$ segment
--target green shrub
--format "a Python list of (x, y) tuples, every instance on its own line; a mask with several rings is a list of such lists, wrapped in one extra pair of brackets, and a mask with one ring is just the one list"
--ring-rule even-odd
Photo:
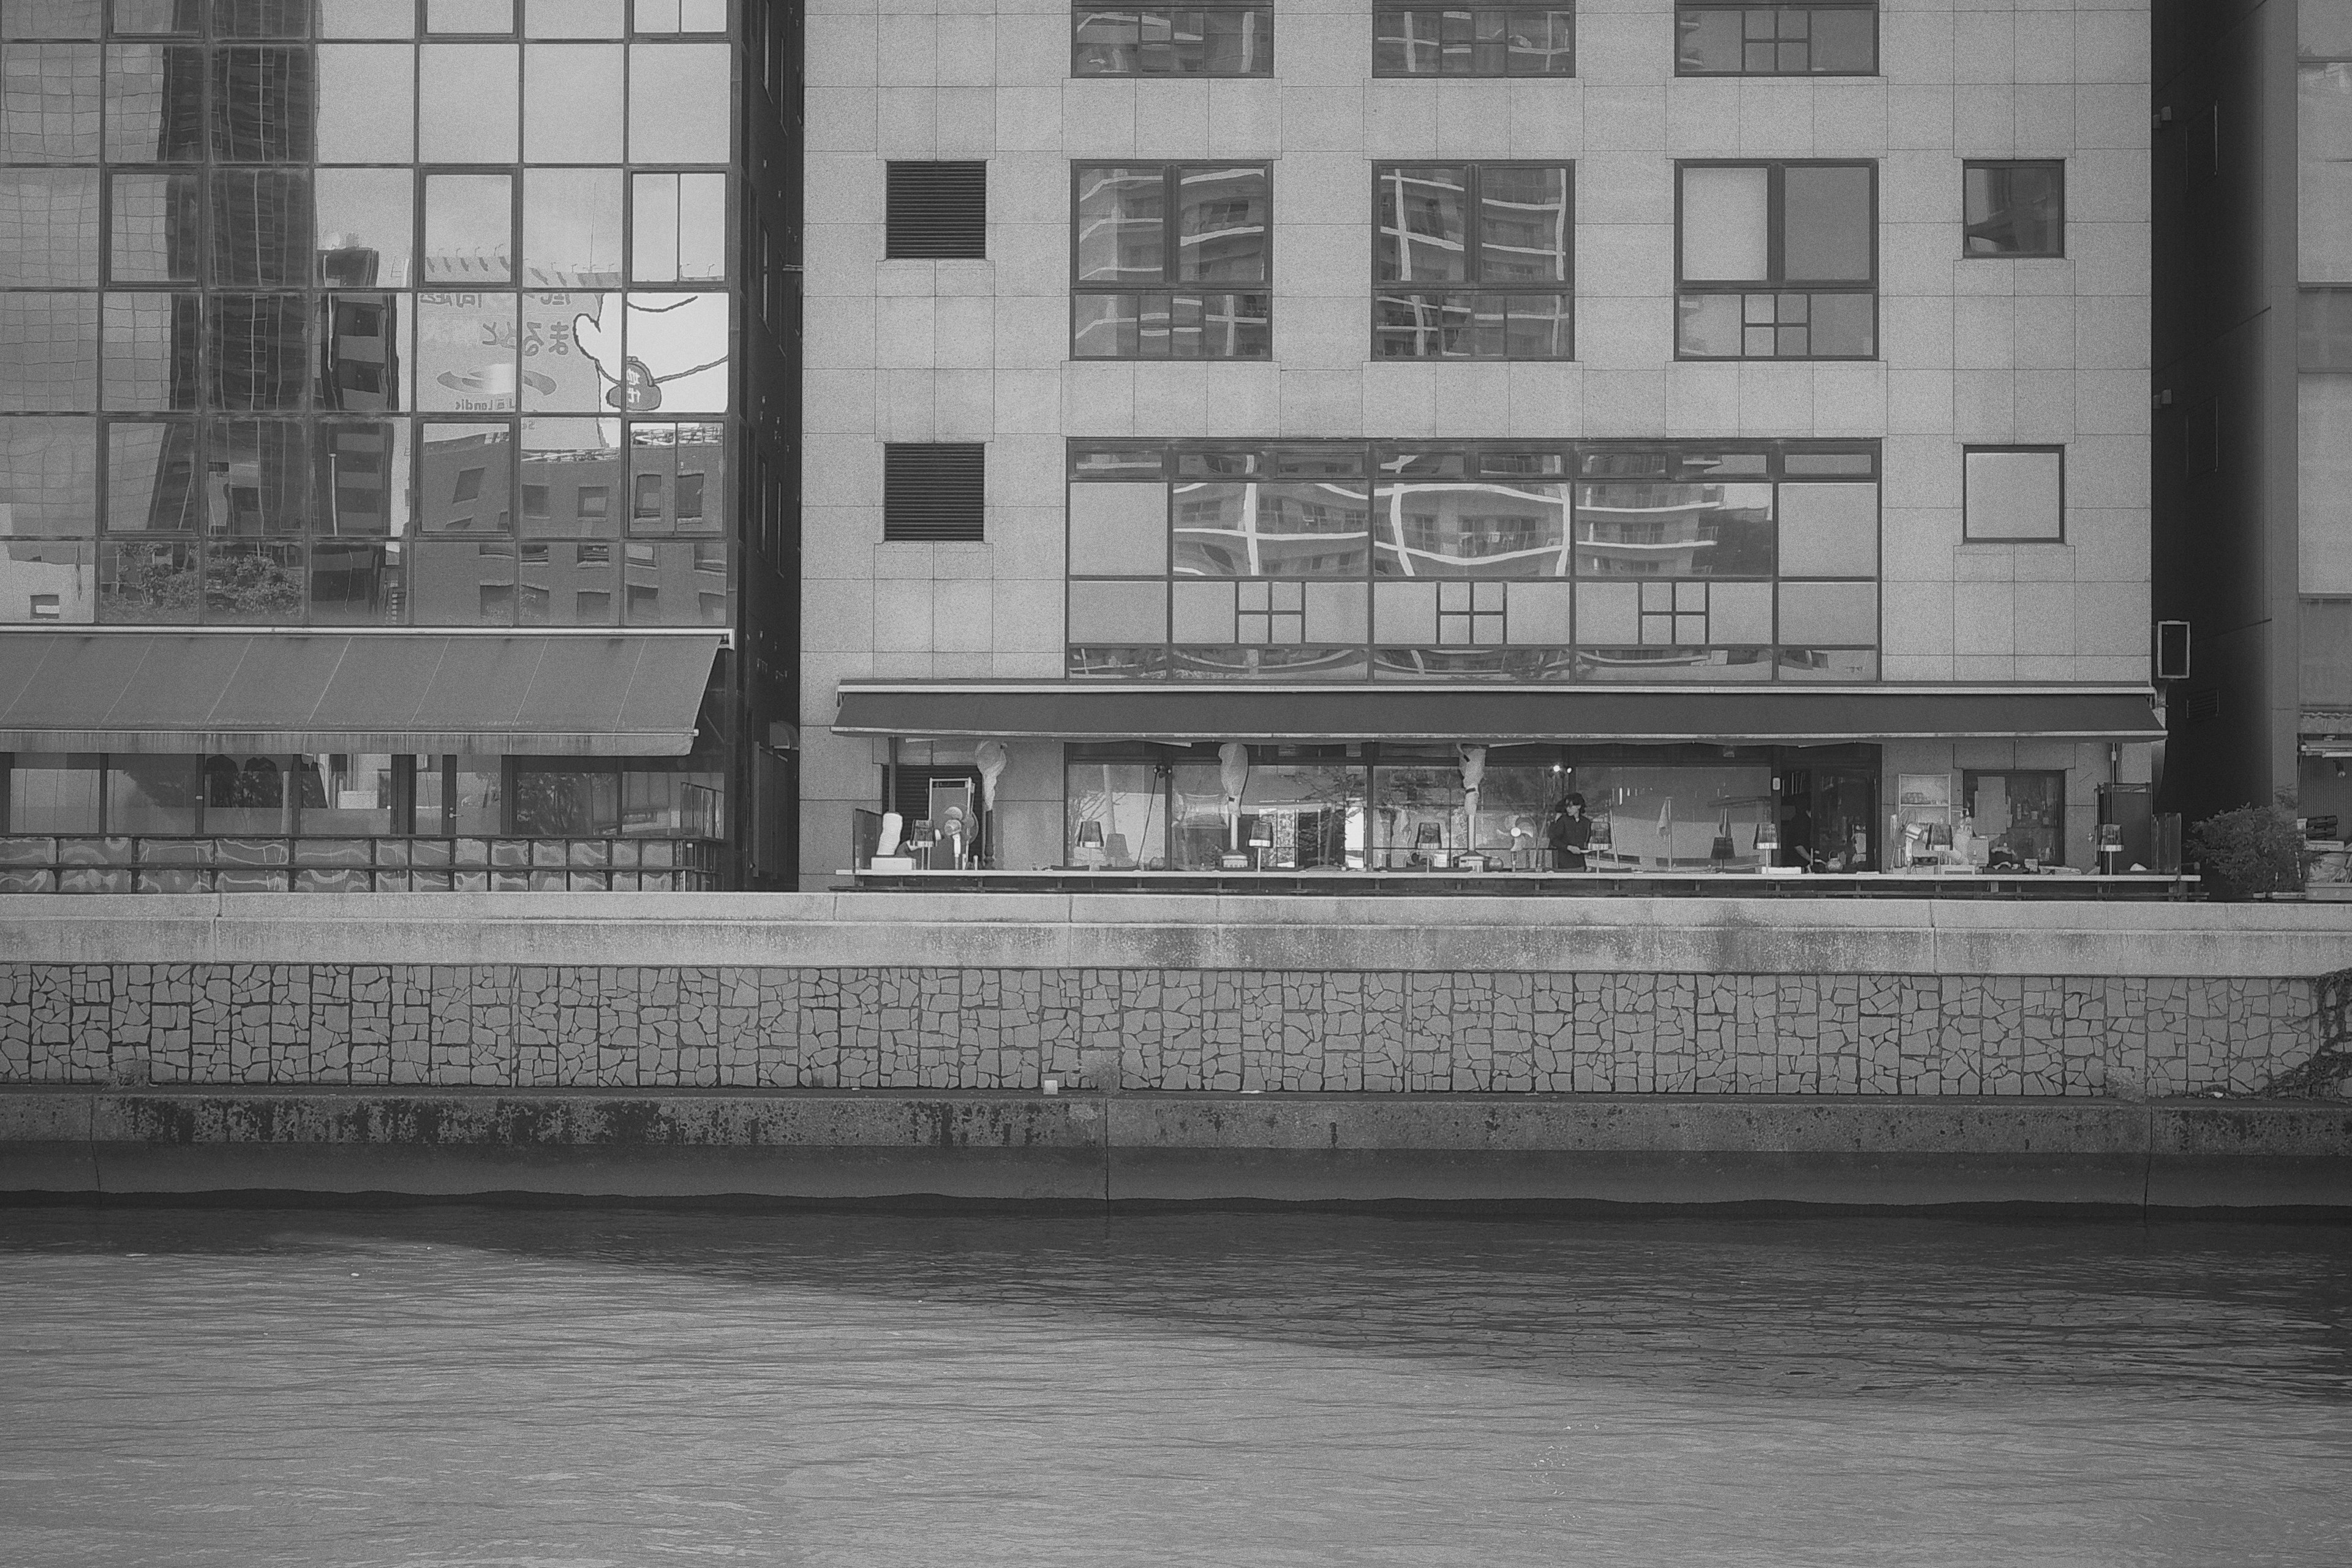
[(2277, 803), (2264, 807), (2245, 806), (2204, 819), (2190, 828), (2187, 847), (2196, 862), (2209, 897), (2223, 900), (2245, 900), (2263, 895), (2301, 890), (2305, 862), (2303, 833), (2294, 816), (2292, 793), (2282, 791)]

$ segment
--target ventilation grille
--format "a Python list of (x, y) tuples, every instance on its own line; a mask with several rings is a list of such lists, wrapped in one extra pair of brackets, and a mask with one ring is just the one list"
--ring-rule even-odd
[(886, 258), (897, 259), (980, 259), (985, 258), (986, 166), (984, 162), (892, 163), (887, 166), (887, 227)]
[(885, 447), (884, 538), (892, 542), (978, 542), (983, 540), (984, 445), (983, 444), (892, 444)]
[(2220, 717), (2221, 710), (2221, 694), (2219, 688), (2209, 687), (2189, 692), (2184, 706), (2184, 717), (2190, 721), (2210, 721)]

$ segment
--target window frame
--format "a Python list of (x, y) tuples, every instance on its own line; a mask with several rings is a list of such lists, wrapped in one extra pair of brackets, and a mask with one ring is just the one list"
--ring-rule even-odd
[[(2009, 159), (1964, 159), (1962, 163), (1960, 259), (1976, 262), (2011, 260), (2062, 259), (2067, 258), (2067, 181), (2065, 158), (2016, 158)], [(1975, 170), (2044, 168), (2055, 171), (2057, 184), (2057, 205), (2054, 249), (1980, 253), (1968, 249), (1970, 228), (1968, 214), (1968, 175)]]
[[(1275, 357), (1272, 345), (1276, 233), (1273, 161), (1248, 159), (1110, 159), (1072, 160), (1069, 178), (1068, 281), (1068, 349), (1071, 361), (1085, 363), (1270, 363)], [(1266, 299), (1265, 352), (1263, 355), (1084, 354), (1078, 353), (1079, 302), (1087, 297), (1151, 292), (1259, 294)], [(1257, 169), (1264, 182), (1266, 215), (1262, 241), (1265, 279), (1257, 284), (1183, 283), (1173, 277), (1181, 247), (1176, 217), (1179, 209), (1178, 192), (1184, 170)], [(1085, 280), (1080, 275), (1082, 182), (1088, 170), (1158, 167), (1162, 184), (1160, 279), (1156, 282)]]
[[(1574, 0), (1558, 0), (1547, 5), (1448, 5), (1425, 4), (1379, 4), (1373, 8), (1373, 49), (1371, 75), (1376, 79), (1428, 80), (1458, 79), (1569, 80), (1578, 78), (1580, 51), (1580, 19)], [(1420, 11), (1444, 13), (1467, 11), (1475, 17), (1483, 13), (1508, 14), (1527, 10), (1565, 13), (1570, 18), (1570, 60), (1567, 71), (1512, 71), (1507, 35), (1504, 58), (1505, 68), (1498, 71), (1426, 72), (1382, 68), (1381, 62), (1381, 18)]]
[(1082, 16), (1104, 9), (1073, 3), (1069, 10), (1070, 41), (1068, 73), (1070, 79), (1135, 80), (1247, 80), (1271, 78), (1275, 73), (1275, 48), (1274, 5), (1267, 0), (1189, 0), (1181, 5), (1139, 5), (1126, 8), (1136, 13), (1189, 11), (1255, 12), (1265, 14), (1265, 46), (1264, 68), (1254, 71), (1202, 71), (1199, 72), (1104, 71), (1081, 69), (1081, 47), (1077, 26)]
[[(1962, 545), (2038, 545), (2059, 546), (2068, 544), (2067, 447), (2060, 443), (1972, 443), (1962, 446), (1961, 501)], [(1971, 531), (1969, 497), (1970, 457), (1979, 454), (2054, 454), (2058, 460), (2058, 485), (2056, 500), (2057, 532), (2053, 535), (1979, 535)]]
[[(1577, 165), (1574, 160), (1402, 160), (1372, 163), (1372, 217), (1368, 358), (1374, 363), (1572, 363), (1578, 358), (1577, 222)], [(1383, 289), (1404, 291), (1407, 286), (1380, 278), (1383, 181), (1391, 170), (1458, 166), (1469, 171), (1465, 188), (1465, 255), (1472, 269), (1480, 271), (1484, 245), (1477, 236), (1485, 170), (1558, 170), (1563, 177), (1568, 239), (1564, 253), (1566, 277), (1554, 288), (1489, 284), (1481, 279), (1412, 291), (1507, 296), (1555, 292), (1567, 300), (1567, 351), (1559, 354), (1531, 355), (1382, 355), (1381, 302)]]
[(1675, 0), (1674, 17), (1678, 33), (1685, 12), (1716, 12), (1849, 10), (1866, 12), (1871, 18), (1871, 69), (1864, 71), (1795, 71), (1706, 70), (1686, 68), (1678, 37), (1674, 57), (1675, 77), (1700, 79), (1813, 79), (1821, 78), (1866, 79), (1885, 76), (1882, 6), (1878, 0)]
[[(1882, 201), (1879, 159), (1677, 159), (1674, 164), (1674, 298), (1676, 308), (1674, 358), (1680, 362), (1710, 363), (1875, 363), (1884, 359), (1882, 311)], [(1685, 347), (1679, 317), (1682, 300), (1692, 295), (1774, 293), (1865, 293), (1871, 300), (1872, 350), (1867, 354), (1732, 355), (1691, 353)], [(1791, 168), (1861, 168), (1869, 172), (1869, 277), (1864, 280), (1811, 281), (1790, 279), (1785, 275), (1787, 230), (1785, 174)], [(1703, 280), (1695, 284), (1683, 276), (1685, 255), (1685, 171), (1704, 168), (1766, 170), (1768, 178), (1766, 202), (1767, 279), (1754, 282)]]

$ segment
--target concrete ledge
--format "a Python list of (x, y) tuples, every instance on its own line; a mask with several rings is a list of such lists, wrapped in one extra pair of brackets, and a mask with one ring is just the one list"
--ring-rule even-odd
[(971, 1094), (814, 1091), (772, 1093), (161, 1091), (39, 1089), (0, 1092), (0, 1200), (191, 1201), (215, 1197), (832, 1202), (957, 1200), (1020, 1204), (1432, 1204), (1477, 1206), (1783, 1204), (1895, 1208), (1994, 1205), (2124, 1211), (2294, 1209), (2352, 1215), (2352, 1107), (2323, 1103), (1461, 1095)]
[(1969, 900), (1246, 897), (1188, 895), (453, 893), (397, 895), (13, 895), (0, 901), (0, 962), (51, 963), (279, 963), (1300, 970), (1723, 973), (1891, 973), (2306, 978), (2343, 967), (2352, 956), (2352, 904), (2010, 903)]

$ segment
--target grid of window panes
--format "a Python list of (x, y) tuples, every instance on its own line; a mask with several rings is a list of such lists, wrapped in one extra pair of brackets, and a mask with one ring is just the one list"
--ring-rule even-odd
[(1477, 163), (1375, 165), (1373, 354), (1379, 358), (1564, 359), (1573, 357), (1572, 303), (1573, 208), (1570, 164)]
[(1876, 167), (1865, 163), (1686, 163), (1677, 166), (1677, 357), (1693, 359), (1754, 358), (1866, 359), (1876, 355)]
[(1325, 679), (1466, 678), (1633, 682), (1863, 681), (1878, 675), (1879, 456), (1874, 443), (1073, 443), (1069, 448), (1066, 669), (1076, 677)]
[[(2298, 328), (2298, 549), (2300, 701), (2310, 711), (2352, 707), (2352, 6), (2305, 3), (2298, 12), (2298, 276), (2301, 285)], [(2300, 763), (2307, 799), (2328, 799), (2340, 785), (2332, 770), (2341, 763), (2309, 755)], [(2323, 804), (2306, 808), (2322, 814), (2335, 808)]]
[(0, 47), (0, 515), (9, 537), (0, 620), (437, 626), (707, 625), (730, 620), (730, 237), (733, 68), (725, 0), (63, 0), (6, 9)]
[(1112, 7), (1080, 5), (1072, 8), (1074, 76), (1148, 76), (1243, 77), (1272, 74), (1272, 7), (1260, 4), (1222, 4), (1208, 5)]
[(1877, 71), (1877, 0), (1823, 0), (1797, 4), (1756, 4), (1751, 0), (1685, 0), (1676, 7), (1676, 70), (1680, 75), (1870, 75)]
[(1080, 163), (1074, 166), (1072, 349), (1073, 358), (1266, 358), (1270, 353), (1271, 259), (1270, 171), (1265, 164), (1185, 163)]
[(1567, 77), (1575, 74), (1575, 12), (1570, 6), (1545, 8), (1488, 7), (1380, 9), (1374, 13), (1374, 76)]

